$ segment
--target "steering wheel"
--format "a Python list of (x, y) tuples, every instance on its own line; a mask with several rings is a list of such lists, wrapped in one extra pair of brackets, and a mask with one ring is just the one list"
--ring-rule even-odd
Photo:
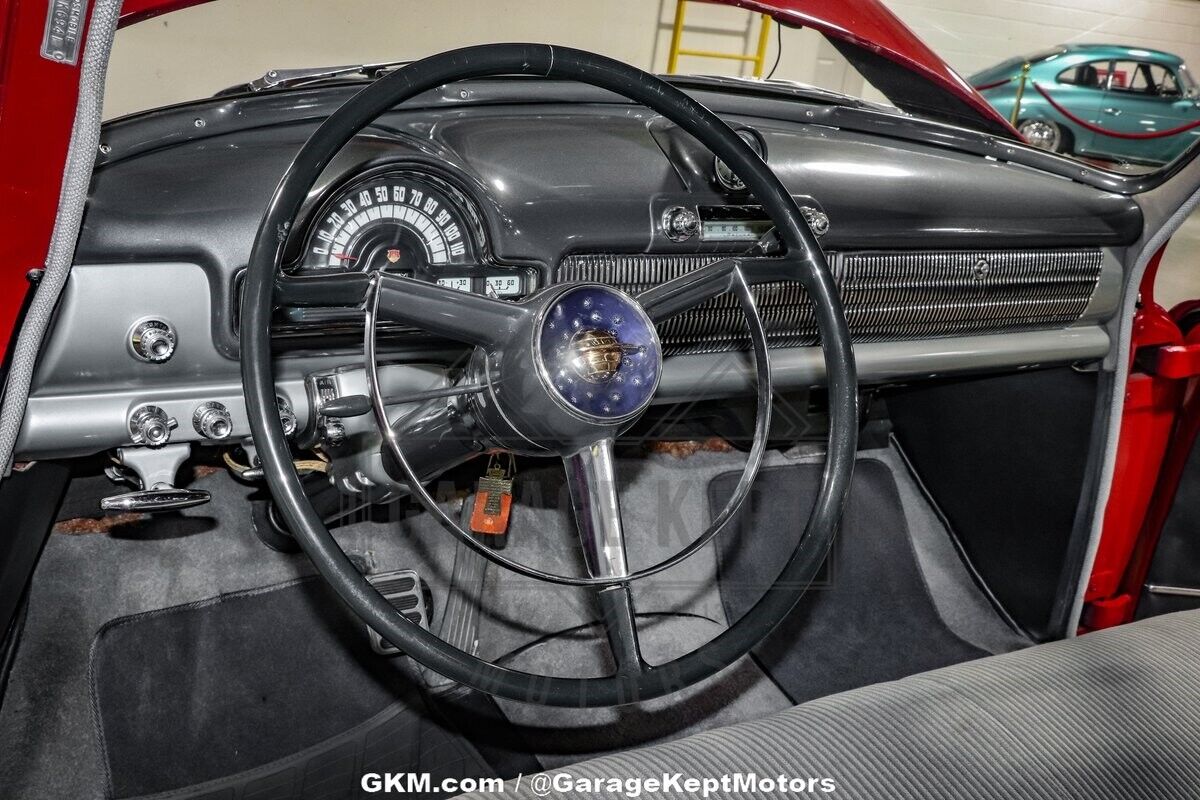
[[(439, 54), (398, 69), (358, 92), (313, 132), (279, 183), (259, 228), (246, 273), (240, 326), (242, 370), (250, 425), (268, 484), (286, 523), (321, 574), (359, 617), (403, 652), (430, 669), (461, 684), (513, 700), (559, 706), (604, 707), (658, 697), (694, 684), (729, 666), (762, 640), (795, 606), (829, 550), (850, 485), (857, 441), (857, 383), (850, 336), (830, 268), (796, 202), (759, 156), (719, 118), (672, 85), (633, 67), (584, 51), (537, 44), (504, 44), (472, 47)], [(441, 287), (434, 283), (379, 272), (296, 277), (280, 273), (286, 241), (309, 191), (337, 152), (376, 117), (418, 94), (459, 80), (513, 74), (579, 81), (615, 92), (666, 117), (706, 146), (743, 180), (775, 225), (784, 255), (725, 258), (632, 297), (609, 286), (585, 283), (557, 284), (515, 303)], [(366, 358), (374, 411), (389, 455), (412, 493), (461, 541), (502, 566), (544, 581), (594, 587), (616, 671), (608, 677), (580, 678), (532, 674), (493, 664), (458, 649), (398, 613), (354, 567), (310, 504), (300, 483), (277, 411), (269, 323), (275, 307), (354, 306), (367, 313)], [(799, 280), (813, 303), (828, 380), (830, 424), (827, 457), (818, 496), (803, 534), (770, 590), (741, 618), (709, 642), (669, 662), (652, 666), (642, 659), (629, 583), (667, 568), (695, 552), (727, 526), (745, 500), (765, 453), (772, 394), (766, 336), (750, 287), (759, 283)], [(757, 377), (758, 417), (745, 471), (729, 503), (704, 533), (666, 561), (636, 572), (629, 571), (614, 472), (613, 440), (643, 413), (652, 400), (662, 368), (662, 352), (654, 324), (730, 290), (738, 298), (749, 325)], [(465, 400), (471, 411), (459, 423), (469, 425), (479, 451), (503, 450), (563, 458), (589, 576), (553, 575), (512, 561), (479, 544), (433, 502), (403, 450), (404, 425), (389, 421), (376, 374), (374, 324), (380, 317), (474, 346), (470, 379), (485, 386)]]

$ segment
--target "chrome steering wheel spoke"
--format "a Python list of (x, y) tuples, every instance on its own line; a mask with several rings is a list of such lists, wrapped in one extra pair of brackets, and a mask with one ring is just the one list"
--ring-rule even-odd
[(484, 347), (500, 345), (507, 341), (516, 327), (530, 316), (530, 310), (523, 305), (478, 294), (447, 288), (434, 283), (386, 273), (376, 273), (370, 278), (376, 297), (379, 318), (416, 327), (425, 332), (468, 344)]
[(642, 657), (634, 607), (628, 580), (629, 571), (616, 477), (613, 439), (606, 436), (563, 457), (576, 525), (589, 575), (594, 578), (613, 578), (612, 584), (600, 587), (596, 593), (600, 616), (619, 676), (634, 675), (648, 669)]
[(375, 307), (381, 319), (412, 326), (428, 333), (472, 345), (488, 347), (505, 343), (515, 327), (532, 314), (528, 308), (520, 304), (444, 287), (436, 283), (387, 273), (337, 272), (329, 274), (299, 277), (282, 275), (275, 281), (275, 298), (277, 305), (285, 307)]
[(588, 572), (592, 578), (626, 579), (629, 573), (620, 508), (619, 497), (616, 486), (613, 450), (614, 443), (611, 438), (603, 438), (563, 457), (572, 506)]
[(283, 274), (276, 275), (274, 286), (274, 302), (276, 306), (296, 308), (313, 307), (361, 307), (370, 288), (370, 276), (362, 272), (332, 272), (327, 274), (311, 275), (302, 277)]

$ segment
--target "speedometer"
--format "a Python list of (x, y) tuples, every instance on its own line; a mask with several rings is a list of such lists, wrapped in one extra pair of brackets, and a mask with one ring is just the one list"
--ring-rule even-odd
[(428, 176), (400, 171), (382, 173), (348, 185), (323, 205), (311, 233), (301, 268), (330, 268), (361, 271), (383, 270), (427, 277), (440, 265), (470, 264), (475, 262), (471, 234), (472, 224), (464, 204), (453, 197), (453, 190)]

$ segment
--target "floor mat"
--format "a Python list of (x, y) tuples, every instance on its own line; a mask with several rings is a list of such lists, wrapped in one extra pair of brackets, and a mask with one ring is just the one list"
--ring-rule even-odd
[(349, 615), (323, 581), (304, 580), (114, 620), (98, 633), (91, 650), (91, 689), (111, 798), (138, 797), (191, 786), (186, 796), (281, 798), (319, 796), (356, 796), (363, 772), (429, 772), (434, 779), (492, 774), (475, 749), (431, 711), (404, 660), (373, 655), (361, 623)]
[[(917, 565), (896, 486), (888, 467), (875, 459), (859, 460), (845, 514), (830, 558), (816, 582), (789, 617), (753, 652), (759, 663), (796, 704), (811, 699), (976, 658), (989, 654), (954, 635), (939, 617)], [(722, 601), (730, 621), (741, 617), (766, 591), (796, 543), (815, 500), (821, 473), (819, 463), (762, 469), (738, 521), (722, 535), (718, 549)], [(710, 509), (716, 514), (731, 495), (741, 473), (731, 472), (717, 476), (709, 486)]]

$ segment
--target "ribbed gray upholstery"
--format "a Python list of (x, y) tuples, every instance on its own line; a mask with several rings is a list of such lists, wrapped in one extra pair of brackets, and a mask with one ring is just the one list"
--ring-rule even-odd
[[(596, 759), (559, 770), (576, 777), (603, 778), (658, 777), (671, 772), (699, 778), (752, 772), (765, 776), (832, 778), (837, 785), (834, 793), (746, 794), (719, 792), (714, 796), (795, 796), (874, 799), (991, 798), (998, 800), (1097, 798), (1157, 800), (1200, 797), (1200, 612), (1185, 612), (947, 668), (816, 700), (767, 718), (710, 731), (674, 742)], [(529, 776), (524, 777), (517, 797), (534, 797)], [(609, 798), (620, 795), (571, 791), (570, 797)], [(680, 797), (680, 793), (647, 793), (643, 797)]]

